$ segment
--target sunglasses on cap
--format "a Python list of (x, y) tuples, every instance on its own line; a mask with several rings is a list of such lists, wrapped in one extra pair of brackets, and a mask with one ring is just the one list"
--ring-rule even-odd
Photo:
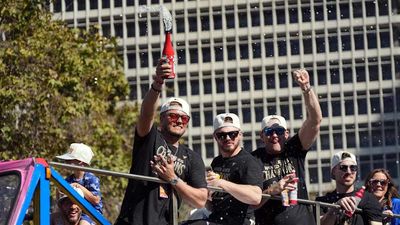
[(168, 112), (167, 117), (169, 121), (169, 122), (173, 122), (176, 123), (179, 119), (180, 118), (181, 118), (182, 124), (187, 124), (189, 122), (190, 118), (190, 117), (186, 115), (182, 115), (175, 113), (169, 113)]
[(349, 168), (351, 172), (357, 172), (358, 170), (358, 166), (356, 165), (340, 165), (339, 167), (339, 171), (340, 170), (343, 172), (347, 172), (348, 170)]
[(226, 140), (226, 139), (228, 135), (230, 139), (233, 140), (239, 135), (239, 131), (232, 131), (230, 132), (219, 132), (215, 134), (217, 138), (217, 139), (222, 140)]
[(283, 135), (285, 133), (286, 129), (282, 127), (268, 127), (263, 130), (263, 131), (266, 136), (272, 136), (274, 132), (275, 133), (278, 135)]
[(389, 184), (390, 182), (389, 180), (385, 179), (371, 179), (369, 180), (370, 184), (375, 186), (379, 183), (381, 186), (385, 186)]

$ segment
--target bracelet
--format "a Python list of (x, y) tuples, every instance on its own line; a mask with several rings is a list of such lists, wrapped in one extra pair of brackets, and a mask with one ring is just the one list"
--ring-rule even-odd
[(151, 86), (151, 90), (152, 90), (158, 94), (162, 93), (160, 92), (162, 91), (155, 88), (154, 87), (152, 83)]
[(305, 94), (308, 94), (311, 90), (311, 86), (309, 84), (303, 89), (302, 88), (302, 92)]

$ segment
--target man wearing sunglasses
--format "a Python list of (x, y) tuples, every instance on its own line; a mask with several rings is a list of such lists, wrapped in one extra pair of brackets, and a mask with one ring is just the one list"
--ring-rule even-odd
[(217, 143), (219, 149), (220, 155), (213, 159), (211, 165), (212, 171), (208, 172), (207, 177), (207, 181), (208, 185), (222, 188), (225, 192), (213, 192), (210, 197), (208, 207), (211, 211), (207, 222), (199, 221), (195, 223), (190, 223), (195, 225), (205, 224), (216, 225), (214, 224), (233, 225), (249, 225), (253, 216), (252, 210), (248, 210), (249, 205), (256, 205), (260, 203), (261, 199), (262, 175), (260, 166), (254, 157), (240, 146), (243, 136), (240, 125), (239, 118), (234, 113), (224, 113), (216, 116), (214, 120), (214, 138)]
[[(322, 115), (318, 100), (310, 85), (310, 80), (308, 72), (304, 69), (300, 69), (293, 72), (293, 79), (298, 84), (301, 89), (307, 113), (306, 119), (304, 120), (300, 129), (293, 137), (289, 137), (289, 133), (286, 121), (284, 117), (277, 115), (271, 115), (264, 118), (261, 123), (260, 139), (265, 144), (251, 153), (260, 160), (263, 166), (264, 179), (263, 186), (263, 193), (278, 196), (285, 190), (290, 191), (297, 189), (297, 195), (299, 199), (308, 199), (308, 194), (304, 177), (305, 172), (304, 168), (305, 158), (308, 151), (318, 136)], [(267, 200), (263, 199), (262, 203), (258, 206), (255, 212), (256, 224), (263, 225), (311, 225), (315, 224), (315, 220), (313, 216), (311, 207), (303, 204), (296, 205), (287, 207), (282, 205), (281, 201), (277, 200)]]
[[(357, 176), (358, 167), (355, 155), (349, 152), (343, 151), (339, 151), (332, 156), (331, 163), (331, 177), (336, 183), (336, 189), (332, 192), (328, 193), (324, 196), (315, 198), (318, 201), (340, 205), (341, 209), (333, 208), (322, 208), (321, 225), (337, 225), (346, 223), (350, 225), (373, 225), (382, 224), (382, 216), (379, 203), (375, 197), (370, 193), (366, 191), (358, 205), (354, 196), (356, 192), (355, 184)], [(346, 216), (343, 211), (353, 212), (355, 213), (350, 217)], [(354, 211), (356, 207), (362, 209), (361, 213)]]
[(161, 59), (157, 65), (156, 74), (149, 90), (146, 94), (143, 100), (140, 113), (135, 129), (135, 135), (130, 173), (140, 175), (157, 177), (169, 183), (163, 184), (151, 182), (147, 182), (130, 179), (128, 185), (121, 208), (120, 214), (115, 224), (120, 225), (130, 224), (141, 225), (147, 225), (154, 224), (161, 225), (172, 224), (170, 220), (172, 213), (170, 209), (171, 195), (172, 191), (177, 192), (178, 200), (178, 205), (182, 199), (195, 208), (203, 208), (207, 200), (207, 184), (205, 178), (205, 167), (201, 156), (184, 145), (178, 142), (187, 129), (190, 118), (190, 108), (188, 103), (180, 98), (170, 98), (161, 106), (160, 113), (160, 121), (158, 126), (154, 125), (154, 120), (159, 103), (159, 98), (164, 82), (164, 78), (169, 76), (172, 72), (170, 64), (165, 63), (165, 59)]

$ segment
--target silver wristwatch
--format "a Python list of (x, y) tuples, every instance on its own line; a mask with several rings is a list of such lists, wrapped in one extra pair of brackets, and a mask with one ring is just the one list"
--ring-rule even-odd
[(170, 184), (174, 186), (177, 185), (178, 182), (180, 178), (177, 176), (176, 176), (168, 182), (170, 183)]

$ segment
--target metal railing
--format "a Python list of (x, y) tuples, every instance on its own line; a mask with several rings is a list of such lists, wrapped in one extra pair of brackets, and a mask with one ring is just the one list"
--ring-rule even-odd
[[(90, 168), (91, 167), (85, 167), (55, 162), (48, 163), (52, 166), (68, 169), (76, 169), (80, 170), (108, 176), (119, 177), (144, 181), (147, 181), (159, 183), (167, 183), (167, 182), (158, 178), (132, 174), (127, 173), (117, 172), (107, 170)], [(340, 209), (339, 205), (328, 203), (303, 199), (297, 199), (297, 203), (315, 206), (315, 210), (316, 224), (320, 225), (321, 207), (327, 207)], [(173, 201), (172, 205), (173, 209), (172, 210), (172, 215), (173, 213), (171, 224), (176, 225), (178, 224), (177, 218), (178, 208), (177, 200), (173, 191), (172, 196)], [(267, 194), (262, 194), (262, 198), (265, 199), (281, 200), (281, 196), (274, 196)], [(208, 186), (207, 189), (214, 191), (225, 192), (224, 190), (218, 187)], [(400, 214), (394, 214), (390, 216), (392, 217), (400, 218)], [(358, 212), (362, 212), (362, 210), (357, 208), (356, 211)], [(389, 216), (389, 214), (382, 214), (385, 216)]]

